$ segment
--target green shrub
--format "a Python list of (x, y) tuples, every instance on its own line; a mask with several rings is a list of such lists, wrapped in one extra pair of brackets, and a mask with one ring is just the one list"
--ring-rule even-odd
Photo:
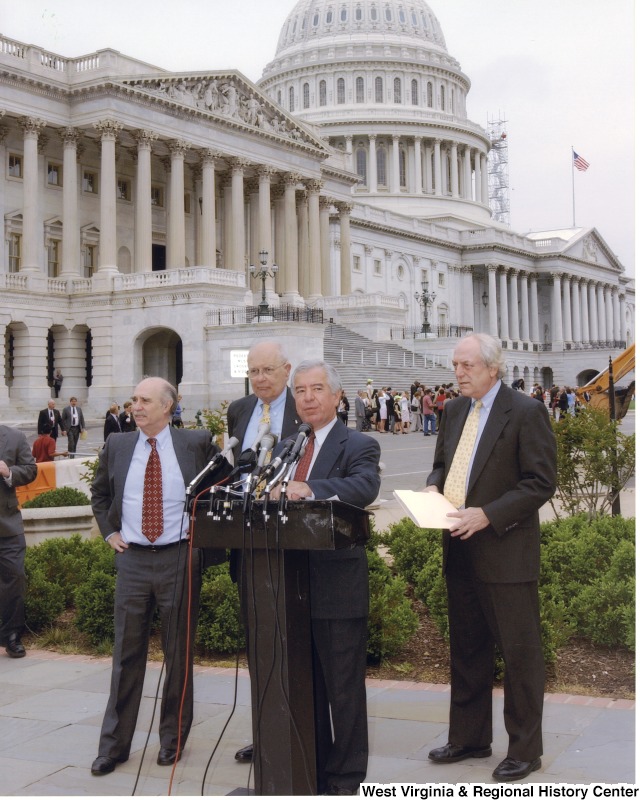
[(75, 506), (84, 506), (92, 504), (90, 498), (83, 492), (71, 487), (62, 487), (44, 492), (31, 500), (29, 500), (22, 504), (22, 508), (45, 508)]
[(394, 577), (389, 567), (374, 548), (368, 546), (367, 553), (369, 569), (369, 580), (370, 606), (369, 611), (367, 653), (369, 659), (375, 663), (397, 654), (418, 629), (418, 619), (406, 595), (406, 583), (400, 578)]
[(244, 627), (241, 621), (239, 600), (237, 587), (232, 581), (228, 573), (227, 563), (211, 567), (205, 571), (201, 590), (199, 619), (195, 642), (197, 646), (214, 653), (233, 653), (244, 647)]
[(393, 557), (395, 570), (408, 582), (415, 585), (419, 571), (434, 552), (441, 557), (441, 540), (442, 534), (440, 530), (427, 530), (418, 528), (407, 516), (397, 523), (390, 526), (381, 537), (382, 541), (388, 548)]
[(27, 574), (27, 586), (25, 600), (25, 611), (27, 628), (34, 632), (40, 631), (44, 628), (53, 624), (65, 608), (65, 599), (63, 590), (56, 582), (51, 583), (43, 570), (36, 567), (29, 570)]
[(106, 641), (114, 642), (114, 615), (115, 575), (99, 571), (91, 573), (75, 590), (75, 623), (79, 630), (85, 633), (93, 645), (97, 646)]

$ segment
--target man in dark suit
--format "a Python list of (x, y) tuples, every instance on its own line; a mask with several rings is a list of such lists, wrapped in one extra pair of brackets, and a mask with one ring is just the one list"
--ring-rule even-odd
[[(177, 429), (169, 425), (177, 400), (175, 388), (162, 378), (152, 377), (141, 381), (132, 397), (134, 414), (139, 431), (109, 437), (99, 457), (99, 464), (92, 487), (92, 507), (102, 535), (116, 552), (115, 635), (110, 695), (101, 731), (99, 753), (92, 766), (93, 775), (109, 774), (120, 763), (128, 759), (143, 687), (150, 629), (155, 607), (159, 608), (162, 624), (162, 644), (166, 662), (166, 671), (160, 716), (160, 748), (157, 764), (170, 765), (180, 759), (193, 719), (192, 645), (195, 635), (201, 574), (199, 550), (191, 551), (187, 542), (188, 520), (184, 512), (185, 488), (201, 471), (218, 451), (208, 431)], [(181, 700), (186, 673), (188, 677), (183, 704)], [(191, 614), (189, 618), (189, 590), (191, 594)]]
[(43, 433), (43, 427), (45, 423), (49, 423), (51, 430), (50, 435), (53, 440), (57, 439), (60, 430), (63, 428), (61, 416), (60, 412), (55, 407), (55, 399), (49, 399), (47, 407), (39, 412), (37, 427), (37, 432), (39, 435)]
[[(296, 433), (300, 424), (293, 397), (287, 385), (291, 369), (291, 364), (280, 342), (272, 340), (258, 341), (250, 347), (247, 358), (248, 373), (253, 393), (232, 402), (227, 409), (227, 426), (229, 436), (238, 438), (239, 442), (233, 451), (234, 459), (236, 464), (241, 453), (252, 446), (256, 439), (262, 420), (268, 419), (271, 433), (277, 436), (280, 440)], [(239, 570), (239, 551), (232, 551), (230, 562), (230, 573), (233, 580), (237, 581)], [(237, 761), (251, 761), (253, 757), (253, 744), (239, 749), (235, 757)]]
[(233, 401), (227, 409), (228, 436), (238, 438), (239, 443), (233, 451), (236, 462), (239, 455), (253, 444), (265, 413), (265, 404), (268, 404), (267, 413), (270, 424), (270, 432), (281, 439), (296, 433), (300, 422), (292, 395), (287, 385), (291, 369), (291, 364), (281, 344), (276, 341), (260, 341), (251, 346), (247, 355), (248, 373), (253, 393), (243, 398)]
[(118, 405), (114, 402), (109, 408), (105, 418), (103, 433), (105, 443), (110, 433), (118, 433), (122, 431), (118, 414)]
[[(330, 551), (310, 551), (310, 596), (313, 644), (318, 790), (327, 794), (357, 794), (359, 786), (366, 776), (368, 759), (367, 711), (365, 686), (368, 602), (368, 566), (365, 548), (359, 545), (349, 549)], [(337, 499), (361, 508), (370, 504), (377, 496), (380, 485), (379, 467), (380, 449), (378, 442), (365, 434), (349, 429), (338, 420), (336, 413), (341, 393), (341, 381), (334, 368), (319, 359), (300, 362), (292, 374), (292, 389), (300, 418), (312, 427), (313, 433), (307, 445), (312, 454), (306, 478), (297, 472), (287, 487), (287, 495), (291, 500), (312, 499)]]
[(520, 780), (541, 767), (542, 721), (545, 669), (541, 645), (538, 588), (540, 554), (539, 508), (554, 495), (556, 476), (556, 446), (546, 407), (521, 393), (516, 393), (502, 383), (504, 364), (500, 343), (487, 334), (470, 334), (454, 350), (453, 364), (462, 396), (445, 404), (435, 452), (433, 470), (427, 479), (427, 490), (443, 492), (459, 510), (449, 515), (455, 520), (451, 531), (443, 531), (443, 566), (448, 591), (451, 663), (451, 700), (448, 744), (430, 751), (429, 758), (438, 764), (491, 756), (492, 734), (492, 692), (495, 644), (505, 660), (504, 721), (509, 738), (508, 755), (492, 773), (498, 781)]
[(69, 405), (64, 408), (61, 417), (63, 434), (67, 434), (67, 448), (70, 458), (74, 458), (77, 447), (77, 443), (81, 434), (86, 428), (82, 409), (78, 406), (76, 397), (71, 397)]
[(13, 658), (23, 658), (26, 653), (21, 637), (25, 622), (25, 608), (24, 603), (26, 584), (24, 561), (26, 547), (23, 523), (16, 495), (16, 487), (28, 484), (36, 478), (37, 467), (24, 434), (18, 430), (0, 424), (0, 644), (5, 646), (7, 654)]

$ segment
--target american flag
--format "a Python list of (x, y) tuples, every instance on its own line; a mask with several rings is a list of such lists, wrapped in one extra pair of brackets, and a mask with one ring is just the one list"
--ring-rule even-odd
[(589, 168), (590, 164), (584, 158), (580, 156), (573, 149), (573, 163), (575, 168), (580, 171), (585, 171)]

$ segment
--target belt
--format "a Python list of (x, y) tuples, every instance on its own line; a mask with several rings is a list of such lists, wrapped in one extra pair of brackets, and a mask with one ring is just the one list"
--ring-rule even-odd
[(130, 548), (152, 552), (157, 552), (162, 550), (166, 550), (177, 546), (184, 542), (186, 545), (187, 541), (183, 539), (172, 543), (160, 545), (153, 544), (147, 545), (143, 545), (136, 543), (131, 542), (127, 544)]

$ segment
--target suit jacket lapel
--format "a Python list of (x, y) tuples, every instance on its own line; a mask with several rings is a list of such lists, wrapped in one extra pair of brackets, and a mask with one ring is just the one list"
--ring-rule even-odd
[(110, 437), (110, 447), (116, 447), (115, 458), (118, 464), (126, 463), (126, 469), (119, 468), (114, 470), (114, 496), (118, 499), (121, 507), (125, 483), (129, 468), (138, 439), (139, 433), (135, 432), (126, 435), (122, 437)]
[(513, 391), (503, 384), (497, 394), (479, 442), (469, 478), (468, 494), (470, 493), (474, 483), (484, 468), (495, 446), (497, 440), (508, 421), (512, 406), (509, 393)]
[(341, 455), (348, 436), (347, 428), (338, 420), (334, 425), (324, 442), (313, 465), (309, 478), (323, 478), (329, 476), (334, 465)]
[(185, 487), (198, 472), (196, 465), (194, 450), (189, 446), (188, 437), (180, 434), (178, 429), (170, 427), (170, 431), (174, 449), (183, 476)]
[(299, 426), (301, 422), (298, 416), (294, 398), (290, 390), (288, 388), (287, 391), (281, 435), (281, 439), (287, 438), (289, 436), (296, 434)]

